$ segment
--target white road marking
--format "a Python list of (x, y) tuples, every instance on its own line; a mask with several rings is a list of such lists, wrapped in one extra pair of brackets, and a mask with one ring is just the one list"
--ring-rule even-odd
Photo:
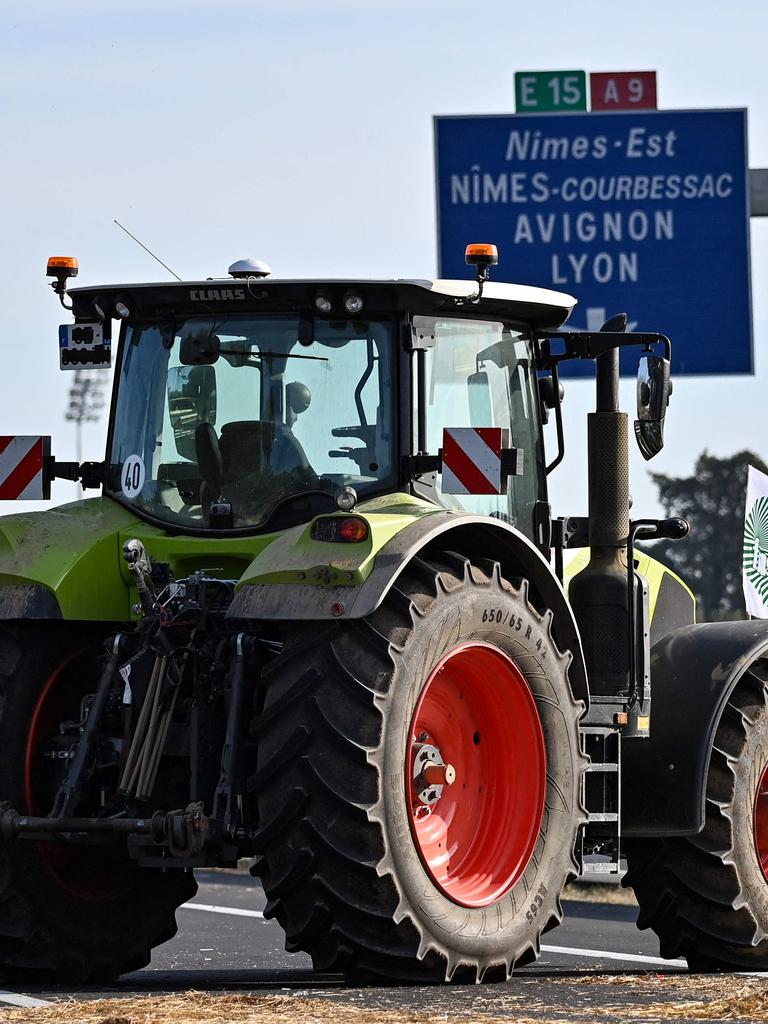
[(265, 917), (262, 912), (255, 910), (204, 904), (193, 902), (189, 902), (180, 906), (180, 909), (188, 909), (235, 916), (240, 916), (261, 918)]
[(644, 963), (669, 967), (680, 967), (687, 968), (687, 962), (680, 959), (673, 959), (669, 960), (658, 957), (625, 953), (620, 953), (589, 949), (545, 945), (541, 945), (542, 952), (557, 953), (565, 955), (622, 961)]
[(34, 997), (24, 995), (9, 991), (0, 990), (0, 1002), (15, 1006), (28, 1008), (53, 1005), (53, 1001), (39, 999)]
[[(626, 953), (620, 953), (598, 950), (561, 946), (541, 945), (542, 952), (589, 958), (595, 958), (627, 962), (635, 962), (670, 967), (687, 967), (687, 963), (683, 960), (667, 960), (657, 957)], [(181, 909), (189, 909), (235, 916), (263, 918), (263, 913), (259, 911), (218, 905), (211, 905), (192, 902), (182, 905)]]

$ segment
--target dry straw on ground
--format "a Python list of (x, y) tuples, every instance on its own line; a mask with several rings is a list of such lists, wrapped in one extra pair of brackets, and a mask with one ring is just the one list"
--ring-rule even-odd
[[(180, 994), (87, 1001), (63, 1000), (46, 1007), (0, 1009), (0, 1024), (199, 1024), (566, 1024), (636, 1024), (674, 1020), (763, 1022), (768, 1020), (768, 982), (762, 979), (730, 976), (650, 975), (589, 976), (547, 981), (555, 987), (547, 993), (550, 997), (562, 986), (594, 986), (600, 993), (591, 1005), (573, 1005), (573, 999), (528, 1000), (518, 995), (510, 999), (510, 991), (486, 989), (481, 997), (476, 989), (465, 990), (466, 999), (452, 1000), (449, 1007), (436, 998), (434, 1010), (357, 1005), (362, 993), (350, 991), (349, 997), (315, 998), (287, 995), (218, 995), (195, 992)], [(625, 1001), (616, 1004), (614, 994)]]
[(470, 1020), (480, 1020), (485, 1024), (550, 1024), (563, 1024), (559, 1021), (540, 1018), (476, 1015), (470, 1017), (461, 1013), (381, 1009), (367, 1008), (325, 999), (314, 999), (286, 996), (230, 995), (220, 996), (191, 992), (187, 994), (104, 1000), (85, 1002), (63, 1001), (47, 1007), (0, 1010), (0, 1024), (128, 1024), (450, 1024), (469, 1024)]
[(624, 997), (637, 996), (639, 1001), (610, 1006), (610, 997), (606, 998), (604, 1007), (600, 1012), (610, 1020), (621, 1021), (709, 1020), (768, 1021), (768, 980), (730, 975), (649, 974), (640, 978), (636, 975), (586, 976), (577, 979), (569, 978), (557, 983), (581, 986), (598, 984), (608, 990), (619, 987)]

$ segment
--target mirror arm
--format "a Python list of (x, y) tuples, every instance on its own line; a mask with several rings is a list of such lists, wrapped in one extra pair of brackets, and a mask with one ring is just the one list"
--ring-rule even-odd
[(564, 432), (563, 425), (559, 379), (558, 365), (555, 362), (551, 367), (551, 372), (555, 402), (554, 410), (555, 414), (556, 432), (558, 447), (558, 452), (554, 460), (545, 467), (545, 474), (548, 475), (563, 461), (565, 451)]
[(106, 463), (88, 462), (81, 463), (73, 462), (60, 462), (53, 456), (47, 456), (44, 466), (44, 474), (49, 484), (52, 479), (62, 479), (76, 482), (79, 481), (82, 489), (97, 489), (102, 487), (105, 482)]
[[(657, 344), (663, 344), (665, 357), (671, 360), (671, 342), (666, 336), (656, 333), (589, 332), (570, 331), (538, 332), (536, 337), (542, 344), (540, 349), (541, 369), (551, 369), (553, 365), (567, 360), (578, 359), (595, 359), (611, 350), (636, 345), (642, 345), (647, 349)], [(550, 339), (559, 339), (564, 343), (565, 349), (564, 353), (553, 354), (551, 350)]]

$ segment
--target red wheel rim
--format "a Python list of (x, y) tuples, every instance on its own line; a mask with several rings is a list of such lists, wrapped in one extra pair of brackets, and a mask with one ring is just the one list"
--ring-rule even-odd
[[(423, 865), (438, 888), (453, 902), (468, 907), (485, 907), (498, 901), (513, 887), (527, 867), (537, 841), (543, 813), (546, 785), (546, 760), (544, 738), (535, 700), (522, 672), (506, 653), (488, 643), (472, 642), (459, 645), (442, 658), (426, 682), (413, 717), (405, 769), (411, 831)], [(426, 775), (413, 779), (427, 748), (431, 757), (454, 769), (455, 781), (427, 793), (436, 801), (428, 806), (423, 801)]]
[(754, 837), (756, 852), (764, 876), (768, 882), (768, 764), (763, 770), (759, 781), (755, 798), (754, 811)]
[[(72, 717), (72, 710), (78, 706), (89, 668), (94, 669), (86, 652), (76, 651), (63, 659), (45, 682), (31, 716), (24, 756), (24, 797), (28, 813), (36, 815), (49, 813), (51, 793), (40, 793), (39, 780), (42, 748), (64, 718)], [(126, 889), (124, 877), (124, 857), (110, 849), (96, 849), (61, 843), (40, 842), (35, 844), (41, 859), (60, 888), (80, 900), (99, 902), (111, 900)]]
[(34, 709), (30, 723), (25, 753), (24, 778), (24, 793), (28, 813), (37, 815), (45, 812), (39, 805), (33, 786), (33, 769), (40, 746), (56, 727), (62, 716), (58, 718), (60, 700), (54, 698), (52, 691), (66, 669), (74, 660), (77, 654), (73, 653), (60, 662), (46, 681)]

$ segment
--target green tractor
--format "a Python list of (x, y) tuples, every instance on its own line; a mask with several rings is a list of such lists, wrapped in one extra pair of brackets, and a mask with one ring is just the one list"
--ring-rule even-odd
[[(593, 334), (563, 329), (575, 300), (559, 292), (487, 281), (495, 249), (473, 245), (466, 253), (475, 281), (273, 280), (258, 261), (239, 261), (224, 280), (66, 288), (77, 261), (56, 257), (48, 266), (55, 290), (75, 321), (60, 329), (61, 368), (109, 367), (112, 323), (120, 326), (105, 462), (57, 463), (45, 437), (0, 439), (0, 497), (45, 496), (54, 477), (78, 480), (101, 495), (40, 513), (5, 516), (0, 533), (0, 971), (99, 980), (141, 967), (175, 931), (175, 910), (195, 893), (194, 868), (233, 865), (248, 856), (291, 951), (307, 951), (318, 971), (341, 973), (352, 982), (500, 980), (539, 955), (541, 935), (562, 919), (561, 894), (568, 879), (626, 873), (665, 957), (685, 956), (692, 968), (766, 968), (768, 959), (768, 630), (758, 622), (695, 625), (693, 595), (675, 575), (635, 548), (636, 540), (686, 535), (684, 520), (629, 520), (627, 415), (618, 409), (619, 351), (640, 348), (636, 437), (646, 458), (660, 450), (669, 392), (670, 341), (658, 334), (626, 334), (623, 315)], [(596, 411), (589, 416), (589, 517), (552, 519), (546, 478), (564, 456), (559, 367), (568, 360), (595, 362)], [(542, 425), (553, 414), (559, 450), (546, 461)], [(581, 568), (563, 586), (568, 549), (583, 549)]]

